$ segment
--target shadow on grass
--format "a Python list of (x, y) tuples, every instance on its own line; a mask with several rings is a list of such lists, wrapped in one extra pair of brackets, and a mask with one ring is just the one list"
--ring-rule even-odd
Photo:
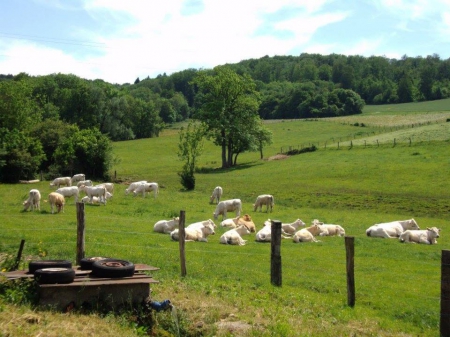
[(249, 169), (256, 166), (262, 165), (262, 163), (256, 162), (250, 162), (252, 163), (247, 163), (234, 166), (230, 168), (210, 168), (204, 167), (196, 168), (196, 169), (195, 173), (204, 174), (214, 174), (227, 173), (235, 171), (241, 171), (239, 170)]

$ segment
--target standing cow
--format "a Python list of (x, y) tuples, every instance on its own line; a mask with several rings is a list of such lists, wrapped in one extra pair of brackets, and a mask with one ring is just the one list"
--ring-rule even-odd
[(218, 204), (223, 193), (223, 190), (221, 186), (216, 186), (213, 191), (211, 196), (210, 197), (210, 202), (211, 204), (216, 201), (216, 204)]
[(272, 212), (274, 204), (274, 198), (272, 195), (266, 194), (264, 195), (259, 195), (256, 200), (254, 205), (253, 206), (255, 211), (259, 208), (260, 212), (262, 211), (262, 207), (265, 206), (266, 206), (266, 212), (269, 212), (269, 207), (271, 212)]
[(236, 215), (236, 216), (240, 216), (240, 212), (242, 211), (242, 203), (240, 199), (232, 199), (228, 200), (221, 201), (217, 204), (214, 214), (213, 212), (214, 219), (218, 219), (218, 215), (222, 215), (222, 219), (228, 218), (227, 217), (227, 212), (230, 211), (235, 211)]

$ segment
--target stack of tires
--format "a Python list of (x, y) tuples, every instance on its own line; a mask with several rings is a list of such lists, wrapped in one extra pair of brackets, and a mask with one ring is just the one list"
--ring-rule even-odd
[[(29, 264), (29, 273), (33, 274), (38, 283), (43, 284), (65, 284), (72, 283), (75, 278), (75, 271), (72, 267), (72, 262), (65, 260), (41, 260), (37, 261), (31, 261)], [(115, 278), (130, 277), (134, 275), (135, 267), (133, 263), (129, 261), (117, 259), (98, 257), (92, 257), (88, 258), (85, 258), (80, 261), (80, 270), (91, 270), (90, 274), (92, 277), (103, 278)]]

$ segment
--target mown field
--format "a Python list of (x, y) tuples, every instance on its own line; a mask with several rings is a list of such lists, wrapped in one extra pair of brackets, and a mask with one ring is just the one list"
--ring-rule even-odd
[[(403, 124), (385, 116), (389, 113), (394, 116), (406, 113), (402, 106), (393, 106), (386, 112), (366, 111), (354, 121), (345, 120), (273, 121), (266, 126), (273, 131), (274, 144), (264, 149), (264, 160), (259, 160), (259, 153), (243, 153), (238, 158), (239, 166), (228, 171), (220, 170), (220, 149), (207, 142), (198, 163), (195, 191), (183, 192), (177, 173), (182, 164), (177, 157), (178, 128), (166, 130), (159, 138), (115, 143), (114, 150), (117, 160), (112, 172), (117, 181), (113, 200), (105, 206), (86, 205), (86, 255), (115, 257), (156, 266), (162, 269), (152, 274), (160, 283), (152, 286), (154, 300), (170, 299), (178, 311), (179, 331), (169, 312), (154, 313), (159, 335), (211, 336), (437, 336), (439, 332), (440, 265), (441, 251), (449, 248), (450, 194), (449, 134), (425, 131), (432, 126), (448, 130), (448, 110), (443, 110), (439, 101), (439, 108), (429, 105), (421, 112), (416, 110)], [(224, 198), (242, 198), (244, 213), (250, 214), (259, 229), (268, 218), (289, 222), (299, 218), (309, 225), (313, 219), (343, 225), (348, 236), (355, 236), (355, 265), (356, 303), (354, 308), (347, 307), (345, 250), (343, 237), (323, 237), (319, 243), (294, 244), (290, 239), (282, 242), (282, 287), (270, 285), (270, 244), (255, 243), (253, 235), (247, 236), (247, 245), (240, 247), (219, 244), (219, 237), (225, 230), (219, 227), (207, 243), (186, 243), (187, 277), (180, 277), (178, 244), (165, 235), (153, 233), (153, 224), (160, 219), (167, 219), (186, 211), (186, 224), (211, 218), (215, 206), (208, 203), (210, 194), (216, 185), (224, 187)], [(50, 190), (48, 181), (31, 185), (0, 185), (0, 252), (15, 256), (21, 239), (26, 239), (24, 255), (27, 259), (46, 258), (75, 260), (76, 236), (76, 217), (74, 201), (69, 199), (65, 213), (52, 215), (48, 204), (43, 201), (41, 212), (21, 212), (21, 205), (30, 188), (39, 188), (45, 200)], [(9, 336), (38, 335), (75, 336), (81, 332), (95, 336), (141, 335), (145, 332), (137, 323), (113, 314), (106, 317), (93, 314), (86, 317), (75, 312), (69, 315), (38, 311), (27, 305), (15, 306), (13, 297), (21, 292), (0, 297), (0, 331)], [(395, 240), (367, 238), (364, 230), (376, 222), (415, 218), (421, 228), (436, 226), (443, 230), (436, 246), (402, 244)], [(124, 192), (128, 182), (142, 179), (158, 182), (161, 187), (158, 199), (126, 196)], [(395, 139), (400, 129), (413, 132), (394, 146), (388, 142), (377, 146), (355, 142), (367, 136), (358, 132)], [(272, 193), (275, 198), (274, 213), (253, 212), (252, 204), (258, 194)], [(278, 160), (271, 160), (281, 149), (300, 147), (315, 143), (319, 150)], [(426, 140), (409, 143), (408, 137), (427, 132)], [(430, 120), (421, 126), (410, 127), (417, 119), (424, 120)], [(30, 323), (29, 315), (39, 316), (38, 323)]]

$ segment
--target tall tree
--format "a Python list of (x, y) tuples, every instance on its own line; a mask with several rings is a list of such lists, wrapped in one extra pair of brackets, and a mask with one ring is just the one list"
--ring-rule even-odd
[(239, 75), (227, 66), (219, 66), (210, 71), (200, 71), (194, 79), (194, 82), (202, 93), (202, 100), (198, 110), (195, 114), (195, 118), (199, 120), (205, 125), (208, 137), (213, 140), (215, 144), (221, 146), (222, 152), (222, 168), (227, 168), (233, 166), (233, 145), (237, 136), (238, 138), (243, 126), (248, 130), (252, 129), (258, 121), (259, 96), (254, 82), (248, 74)]

